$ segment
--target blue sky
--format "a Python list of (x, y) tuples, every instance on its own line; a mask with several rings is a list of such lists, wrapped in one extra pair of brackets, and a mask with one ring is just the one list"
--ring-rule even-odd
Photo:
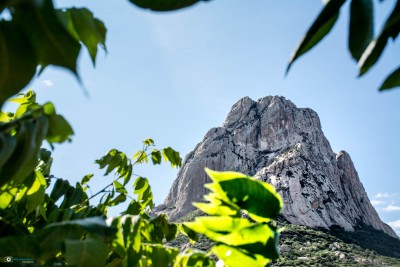
[[(400, 183), (398, 171), (400, 160), (400, 114), (399, 110), (400, 90), (380, 94), (377, 90), (385, 75), (398, 66), (398, 42), (388, 48), (377, 66), (361, 79), (357, 79), (356, 63), (351, 60), (347, 47), (348, 5), (343, 8), (340, 20), (330, 35), (318, 46), (295, 63), (288, 76), (284, 79), (284, 70), (294, 48), (321, 8), (321, 1), (258, 1), (216, 0), (181, 11), (161, 14), (138, 9), (125, 0), (112, 1), (58, 0), (57, 6), (87, 6), (104, 22), (108, 28), (107, 53), (99, 52), (96, 69), (92, 67), (88, 54), (84, 51), (80, 55), (79, 70), (89, 97), (85, 95), (75, 78), (66, 71), (51, 67), (28, 86), (37, 92), (39, 101), (52, 101), (73, 126), (76, 134), (72, 143), (55, 147), (53, 174), (76, 182), (89, 172), (97, 174), (92, 187), (93, 193), (109, 182), (112, 177), (102, 177), (93, 162), (114, 147), (132, 156), (141, 146), (141, 141), (151, 136), (159, 147), (172, 146), (184, 156), (200, 142), (209, 128), (221, 125), (233, 104), (242, 97), (248, 96), (255, 100), (268, 95), (282, 95), (300, 107), (310, 107), (319, 114), (324, 132), (334, 151), (345, 150), (351, 155), (364, 187), (383, 220), (388, 222), (400, 232)], [(134, 171), (149, 178), (158, 204), (163, 201), (178, 171), (165, 166), (145, 166)], [(376, 2), (378, 29), (395, 1)]]

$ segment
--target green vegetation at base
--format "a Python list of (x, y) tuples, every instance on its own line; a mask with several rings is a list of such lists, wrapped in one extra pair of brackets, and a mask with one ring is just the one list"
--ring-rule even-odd
[[(280, 236), (279, 246), (281, 255), (280, 259), (273, 261), (269, 266), (319, 266), (323, 267), (336, 266), (392, 266), (390, 267), (400, 266), (400, 258), (397, 253), (400, 248), (400, 241), (370, 227), (366, 226), (360, 226), (356, 228), (354, 232), (347, 232), (342, 229), (336, 228), (330, 230), (322, 229), (313, 229), (308, 227), (290, 224), (281, 217), (279, 217), (279, 224), (283, 229)], [(179, 249), (195, 248), (206, 252), (210, 250), (214, 243), (209, 239), (201, 235), (198, 243), (191, 244), (186, 236), (178, 235), (176, 239), (168, 244)], [(196, 217), (205, 215), (201, 211), (196, 210), (191, 212), (181, 219), (185, 221), (194, 220)]]

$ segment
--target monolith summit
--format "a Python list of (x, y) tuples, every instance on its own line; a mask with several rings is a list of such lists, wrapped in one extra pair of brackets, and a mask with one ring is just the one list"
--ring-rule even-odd
[(382, 222), (370, 202), (349, 154), (344, 151), (335, 154), (323, 133), (317, 113), (308, 108), (298, 108), (290, 101), (278, 96), (268, 96), (255, 101), (247, 97), (240, 100), (233, 106), (222, 126), (210, 129), (202, 141), (187, 155), (163, 205), (158, 206), (156, 210), (169, 214), (171, 220), (175, 220), (194, 209), (191, 203), (201, 201), (207, 190), (202, 186), (209, 181), (204, 171), (205, 167), (220, 171), (238, 171), (274, 185), (283, 198), (284, 204), (283, 216), (291, 223), (313, 227), (329, 228), (337, 225), (348, 231), (361, 224), (368, 225), (393, 237), (397, 237), (394, 231), (387, 225)]

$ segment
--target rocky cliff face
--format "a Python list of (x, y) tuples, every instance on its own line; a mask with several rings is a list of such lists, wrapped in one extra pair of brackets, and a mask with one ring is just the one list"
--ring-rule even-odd
[(283, 212), (284, 217), (293, 224), (327, 228), (337, 225), (351, 232), (356, 225), (364, 224), (369, 225), (392, 236), (397, 237), (393, 230), (381, 221), (371, 204), (356, 171), (349, 155), (344, 150), (335, 155), (323, 133), (318, 115), (313, 110), (306, 108), (298, 108), (291, 102), (282, 97), (270, 96), (260, 99), (256, 102), (247, 97), (240, 100), (233, 106), (222, 127), (212, 128), (194, 150), (187, 155), (175, 181), (163, 205), (158, 206), (157, 210), (167, 213), (173, 221), (194, 209), (191, 203), (201, 201), (206, 189), (202, 186), (209, 181), (204, 171), (205, 167), (221, 171), (229, 170), (241, 172), (273, 184), (281, 195), (285, 204)]

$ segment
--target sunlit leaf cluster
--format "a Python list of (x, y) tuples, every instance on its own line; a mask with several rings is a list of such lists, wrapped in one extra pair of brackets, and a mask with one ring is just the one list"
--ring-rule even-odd
[(193, 232), (201, 233), (216, 242), (211, 251), (216, 254), (223, 264), (231, 267), (238, 266), (239, 261), (242, 266), (265, 266), (270, 260), (278, 258), (277, 244), (279, 236), (279, 232), (275, 226), (274, 220), (276, 219), (282, 208), (282, 200), (271, 185), (259, 181), (240, 173), (230, 172), (218, 172), (206, 170), (209, 176), (213, 182), (205, 186), (211, 191), (205, 198), (209, 202), (205, 203), (196, 203), (193, 205), (212, 216), (197, 217), (195, 221), (183, 224), (184, 227), (183, 232), (187, 234), (192, 240), (197, 241)]

